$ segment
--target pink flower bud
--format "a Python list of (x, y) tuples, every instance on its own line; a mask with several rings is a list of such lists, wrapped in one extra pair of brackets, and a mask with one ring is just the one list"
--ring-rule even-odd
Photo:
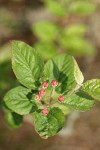
[(44, 114), (44, 115), (48, 114), (48, 110), (49, 109), (46, 108), (42, 109), (42, 114)]
[(45, 80), (42, 84), (43, 87), (46, 88), (48, 87), (48, 82), (46, 81)]
[(35, 97), (36, 100), (40, 100), (40, 94), (36, 94)]
[(58, 81), (56, 80), (52, 80), (51, 84), (52, 82), (52, 86), (54, 86), (54, 87), (58, 85)]
[(40, 95), (44, 95), (45, 94), (45, 90), (43, 89), (42, 88), (39, 92)]
[(63, 97), (62, 95), (58, 97), (58, 101), (62, 102), (64, 99), (64, 95)]

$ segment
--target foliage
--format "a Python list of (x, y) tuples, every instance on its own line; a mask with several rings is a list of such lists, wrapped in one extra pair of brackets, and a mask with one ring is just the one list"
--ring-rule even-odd
[[(64, 122), (64, 116), (68, 114), (72, 110), (76, 110), (85, 111), (89, 110), (94, 106), (95, 102), (95, 98), (100, 100), (100, 79), (95, 79), (87, 81), (83, 83), (84, 79), (83, 75), (79, 68), (77, 63), (74, 58), (70, 55), (66, 54), (59, 55), (48, 61), (45, 65), (36, 51), (31, 47), (25, 43), (20, 41), (12, 41), (12, 67), (17, 78), (22, 85), (14, 88), (7, 92), (4, 98), (4, 102), (6, 106), (9, 110), (6, 116), (6, 119), (12, 127), (19, 127), (22, 122), (22, 116), (31, 113), (34, 119), (34, 125), (36, 130), (42, 138), (47, 138), (53, 136), (57, 133), (63, 128)], [(59, 97), (63, 97), (62, 101), (59, 101)], [(43, 83), (47, 83), (45, 88)]]
[(21, 126), (23, 122), (23, 116), (9, 110), (5, 112), (6, 116), (5, 114), (5, 119), (8, 124), (11, 128), (17, 128)]
[[(94, 54), (95, 50), (95, 49), (88, 40), (84, 38), (84, 36), (87, 30), (86, 26), (82, 24), (74, 24), (70, 26), (62, 27), (55, 26), (57, 31), (52, 33), (51, 31), (51, 27), (50, 29), (48, 25), (48, 29), (46, 32), (45, 29), (41, 24), (45, 24), (45, 26), (50, 22), (46, 21), (41, 21), (37, 23), (35, 23), (35, 27), (33, 24), (33, 30), (36, 35), (37, 36), (39, 37), (39, 41), (34, 44), (34, 46), (41, 55), (45, 60), (48, 60), (48, 58), (53, 58), (58, 52), (58, 54), (62, 51), (68, 51), (69, 54), (78, 55), (90, 55)], [(50, 36), (50, 31), (52, 34), (52, 37), (48, 37)], [(41, 31), (43, 32), (39, 32), (40, 31)], [(39, 25), (39, 29), (38, 27)], [(42, 33), (42, 35), (40, 34)]]
[(79, 1), (73, 2), (69, 8), (69, 12), (73, 13), (82, 14), (90, 14), (94, 12), (96, 8), (96, 7), (97, 6), (92, 3), (88, 1), (81, 1), (83, 0)]
[(56, 49), (57, 49), (57, 47), (54, 43), (50, 42), (46, 42), (40, 41), (42, 42), (36, 42), (38, 43), (34, 44), (34, 47), (38, 52), (44, 59), (44, 60), (48, 60), (48, 59), (52, 58), (58, 54), (56, 53), (58, 53)]
[[(32, 30), (38, 39), (38, 40), (34, 45), (34, 46), (44, 59), (44, 60), (48, 60), (49, 58), (53, 58), (58, 52), (58, 55), (61, 51), (66, 52), (66, 50), (69, 54), (74, 55), (90, 55), (94, 54), (95, 50), (95, 49), (92, 43), (87, 39), (86, 40), (85, 34), (86, 34), (88, 30), (87, 26), (81, 23), (75, 23), (67, 25), (68, 24), (63, 25), (61, 24), (62, 20), (68, 18), (74, 14), (75, 15), (88, 15), (93, 13), (96, 9), (96, 5), (92, 2), (90, 2), (86, 0), (84, 1), (80, 0), (74, 1), (76, 0), (44, 0), (45, 6), (45, 8), (58, 18), (57, 22), (55, 21), (41, 20), (37, 22), (32, 25)], [(50, 52), (51, 50), (51, 54)]]
[(94, 12), (96, 8), (96, 5), (92, 2), (90, 1), (92, 0), (87, 1), (89, 0), (83, 0), (85, 1), (81, 0), (76, 0), (78, 1), (72, 0), (47, 0), (49, 1), (45, 0), (45, 4), (48, 10), (54, 14), (54, 15), (61, 16), (65, 16), (67, 14), (69, 15), (70, 13), (79, 14), (90, 14)]

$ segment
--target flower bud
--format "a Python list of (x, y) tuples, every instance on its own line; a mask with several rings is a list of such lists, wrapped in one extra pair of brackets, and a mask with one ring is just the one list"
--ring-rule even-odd
[(54, 87), (58, 85), (58, 81), (56, 80), (52, 80), (51, 84), (52, 82), (52, 86), (54, 86)]
[(40, 95), (44, 95), (45, 94), (45, 90), (43, 89), (42, 88), (39, 92)]
[(36, 100), (40, 100), (40, 94), (36, 94), (35, 97)]
[(46, 108), (42, 109), (42, 114), (44, 114), (44, 115), (48, 114), (48, 110), (49, 109)]
[(48, 87), (48, 82), (46, 81), (45, 80), (42, 84), (43, 87), (46, 88)]
[(64, 100), (64, 95), (63, 97), (62, 95), (58, 97), (58, 101), (61, 102)]

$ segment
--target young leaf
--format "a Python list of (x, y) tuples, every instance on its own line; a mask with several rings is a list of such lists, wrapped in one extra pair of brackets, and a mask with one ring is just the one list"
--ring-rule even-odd
[[(51, 80), (56, 79), (58, 82), (59, 83), (56, 89), (56, 91), (62, 93), (66, 91), (67, 92), (68, 92), (73, 89), (76, 85), (78, 83), (80, 83), (81, 84), (83, 80), (83, 76), (81, 72), (78, 67), (77, 63), (74, 60), (72, 56), (65, 54), (61, 54), (63, 55), (60, 55), (52, 59), (47, 62), (44, 68), (44, 72), (45, 78), (51, 82)], [(79, 77), (79, 81), (78, 79)]]
[(79, 36), (80, 37), (84, 35), (85, 32), (86, 34), (87, 28), (85, 25), (81, 24), (73, 24), (71, 25), (70, 25), (64, 28), (63, 30), (65, 34), (65, 35), (70, 37), (71, 36)]
[(82, 90), (90, 95), (94, 98), (98, 100), (100, 100), (100, 79), (91, 79), (93, 80), (89, 80), (84, 83), (82, 87)]
[(79, 68), (77, 63), (75, 59), (73, 57), (74, 63), (74, 74), (75, 80), (79, 85), (83, 83), (84, 79), (84, 77), (80, 69)]
[(62, 16), (66, 15), (66, 11), (64, 6), (63, 5), (62, 6), (60, 2), (62, 1), (58, 2), (60, 1), (48, 0), (49, 1), (45, 0), (46, 6), (49, 11), (55, 15), (60, 16)]
[(77, 110), (83, 111), (90, 110), (94, 105), (94, 99), (87, 94), (83, 92), (80, 91), (76, 93), (71, 95), (72, 96), (66, 96), (64, 101), (61, 103), (63, 104), (70, 107), (71, 108)]
[(96, 9), (96, 7), (95, 3), (93, 3), (86, 1), (75, 1), (70, 5), (69, 10), (69, 12), (73, 13), (82, 14), (89, 14), (93, 13)]
[(73, 54), (78, 56), (79, 54), (79, 56), (82, 55), (87, 55), (85, 54), (90, 55), (94, 54), (95, 50), (95, 47), (94, 49), (93, 44), (91, 47), (91, 43), (83, 38), (84, 37), (78, 36), (72, 36), (74, 35), (71, 36), (63, 34), (62, 34), (59, 41), (62, 46), (66, 49), (67, 49), (69, 54)]
[(34, 47), (43, 59), (46, 60), (50, 59), (57, 55), (58, 52), (57, 49), (56, 45), (52, 42), (42, 42), (44, 41), (35, 43)]
[(17, 128), (21, 126), (23, 121), (23, 116), (15, 113), (16, 112), (11, 112), (10, 110), (6, 112), (5, 119), (9, 126), (13, 128)]
[(46, 41), (49, 42), (55, 39), (58, 33), (58, 26), (55, 26), (57, 25), (53, 23), (48, 21), (40, 21), (34, 24), (36, 25), (33, 25), (33, 31), (42, 41)]
[(12, 44), (12, 67), (15, 74), (17, 78), (20, 82), (21, 83), (25, 86), (32, 89), (35, 87), (35, 81), (39, 79), (40, 76), (43, 69), (43, 63), (38, 55), (33, 48), (26, 44), (26, 43), (19, 41), (13, 41)]
[(68, 115), (71, 111), (71, 109), (65, 105), (63, 105), (63, 104), (58, 102), (58, 103), (53, 104), (51, 107), (54, 108), (52, 107), (56, 107), (60, 109), (62, 110), (60, 111), (62, 111), (64, 115)]
[(17, 113), (21, 115), (25, 115), (35, 111), (36, 110), (36, 106), (35, 103), (32, 102), (31, 104), (31, 97), (30, 99), (29, 94), (31, 94), (31, 90), (21, 86), (19, 86), (17, 87), (12, 89), (6, 94), (4, 98), (5, 104), (6, 104), (8, 108)]
[(60, 109), (58, 108), (51, 108), (51, 109), (47, 115), (43, 115), (41, 112), (41, 110), (38, 110), (38, 111), (34, 113), (34, 123), (36, 130), (39, 134), (41, 137), (46, 138), (47, 138), (54, 135), (58, 132), (59, 132), (62, 127), (63, 127), (64, 123), (64, 115)]

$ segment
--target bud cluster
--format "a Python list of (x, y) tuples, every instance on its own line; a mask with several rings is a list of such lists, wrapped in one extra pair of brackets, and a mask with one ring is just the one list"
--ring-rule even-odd
[[(40, 89), (38, 93), (35, 95), (35, 99), (37, 100), (41, 100), (46, 93), (46, 89), (49, 85), (50, 84), (46, 81), (42, 82), (42, 89)], [(51, 83), (52, 87), (55, 87), (58, 85), (58, 81), (56, 80), (52, 80)], [(48, 113), (48, 109), (47, 108), (43, 108), (42, 110), (42, 114), (47, 115)], [(58, 101), (61, 102), (64, 100), (64, 96), (62, 95), (61, 94), (58, 98)], [(53, 88), (53, 89), (54, 89), (55, 88)]]

